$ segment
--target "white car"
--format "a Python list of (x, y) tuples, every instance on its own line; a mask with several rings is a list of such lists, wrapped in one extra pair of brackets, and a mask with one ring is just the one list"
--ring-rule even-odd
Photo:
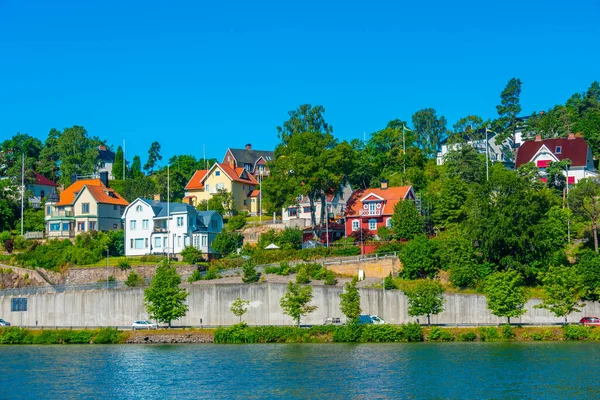
[(7, 321), (4, 320), (0, 318), (0, 326), (10, 326), (11, 324)]
[(141, 329), (148, 329), (146, 330), (154, 329), (158, 329), (157, 324), (151, 323), (150, 321), (144, 320), (137, 320), (139, 321), (134, 321), (132, 324), (132, 330)]

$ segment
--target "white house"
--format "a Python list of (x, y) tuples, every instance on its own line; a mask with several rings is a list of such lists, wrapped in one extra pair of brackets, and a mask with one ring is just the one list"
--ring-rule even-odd
[(192, 246), (209, 256), (215, 254), (211, 246), (215, 236), (223, 229), (223, 221), (221, 215), (215, 211), (197, 211), (193, 206), (183, 203), (169, 203), (148, 199), (138, 198), (127, 207), (123, 216), (125, 223), (125, 254), (129, 256), (165, 253), (178, 254), (187, 246)]
[(552, 162), (557, 162), (566, 159), (571, 160), (571, 165), (563, 171), (569, 185), (575, 184), (580, 180), (584, 178), (597, 176), (598, 172), (594, 165), (591, 148), (583, 138), (571, 134), (566, 138), (555, 138), (542, 140), (540, 136), (536, 136), (535, 140), (525, 141), (520, 147), (517, 154), (517, 168), (524, 164), (531, 162), (539, 168), (542, 181), (546, 182), (546, 167)]
[[(299, 196), (297, 204), (282, 209), (282, 221), (289, 226), (291, 225), (300, 227), (300, 228), (312, 226), (310, 203), (307, 196)], [(351, 186), (347, 183), (341, 185), (337, 193), (330, 193), (326, 194), (326, 204), (330, 219), (336, 219), (344, 216), (347, 201), (353, 193)], [(317, 224), (321, 223), (320, 218), (322, 205), (320, 200), (315, 200), (316, 220)]]
[[(466, 145), (471, 146), (479, 153), (485, 155), (486, 149), (486, 139), (485, 130), (478, 133), (478, 139), (470, 138), (465, 136), (462, 141), (450, 143), (448, 137), (440, 142), (440, 152), (437, 153), (437, 165), (444, 165), (445, 158), (450, 151), (458, 150)], [(512, 139), (507, 139), (501, 143), (496, 143), (497, 134), (488, 130), (487, 141), (487, 149), (490, 162), (500, 162), (508, 166), (514, 165), (511, 154), (512, 144)], [(516, 134), (517, 148), (522, 142), (522, 136), (520, 131)]]

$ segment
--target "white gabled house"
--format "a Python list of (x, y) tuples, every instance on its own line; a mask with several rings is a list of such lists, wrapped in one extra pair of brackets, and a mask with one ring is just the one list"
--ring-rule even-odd
[(127, 207), (123, 215), (125, 228), (125, 254), (129, 256), (167, 253), (178, 254), (187, 246), (193, 246), (209, 257), (215, 254), (211, 246), (217, 234), (221, 232), (223, 227), (222, 215), (215, 211), (197, 211), (192, 205), (181, 203), (169, 203), (148, 199), (138, 198)]

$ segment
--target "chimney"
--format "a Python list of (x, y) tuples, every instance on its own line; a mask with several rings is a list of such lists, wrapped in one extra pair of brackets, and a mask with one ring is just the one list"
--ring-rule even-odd
[(107, 171), (103, 171), (99, 173), (99, 177), (101, 181), (107, 189), (109, 187), (108, 180), (108, 173)]
[(98, 150), (103, 151), (107, 150), (107, 147), (104, 145), (99, 145), (98, 148)]
[(535, 137), (535, 141), (538, 142), (542, 141), (541, 135), (536, 135)]
[(252, 150), (252, 146), (250, 143), (248, 144), (245, 145), (246, 150)]
[(161, 201), (161, 197), (160, 193), (155, 194), (153, 196), (153, 200), (157, 201)]
[(539, 111), (541, 112), (538, 114), (543, 115), (546, 113), (544, 111)]
[(78, 179), (77, 178), (77, 174), (72, 174), (71, 177), (71, 184), (75, 183)]
[(571, 133), (568, 135), (568, 139), (570, 140), (575, 139), (575, 134)]
[(386, 190), (388, 187), (389, 181), (387, 180), (381, 180), (380, 188), (383, 190)]

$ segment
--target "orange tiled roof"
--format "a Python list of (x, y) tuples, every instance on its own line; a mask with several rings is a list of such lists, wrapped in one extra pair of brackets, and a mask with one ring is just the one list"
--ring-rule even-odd
[(244, 168), (238, 168), (234, 169), (228, 165), (224, 164), (218, 164), (219, 166), (232, 180), (253, 185), (257, 185), (258, 183), (254, 177), (247, 171), (246, 172), (249, 179), (245, 179), (241, 178), (242, 173), (245, 171)]
[(254, 190), (250, 192), (249, 197), (259, 197), (260, 193), (260, 190)]
[(72, 205), (78, 193), (85, 187), (87, 188), (98, 203), (118, 205), (124, 205), (126, 206), (130, 203), (112, 189), (106, 188), (100, 179), (88, 179), (86, 180), (79, 180), (75, 182), (60, 193), (60, 199), (56, 206), (61, 206)]
[(130, 203), (112, 189), (103, 187), (93, 186), (86, 186), (86, 187), (90, 192), (97, 202), (103, 204), (119, 205), (126, 206)]
[(185, 190), (197, 190), (204, 189), (204, 185), (203, 182), (202, 182), (208, 171), (209, 170), (197, 170), (192, 177), (188, 183), (185, 188)]
[(394, 206), (401, 200), (405, 199), (411, 189), (411, 186), (402, 186), (400, 187), (390, 187), (386, 189), (375, 188), (371, 189), (359, 190), (354, 191), (347, 203), (345, 214), (347, 216), (359, 216), (363, 206), (361, 200), (373, 194), (384, 199), (384, 205), (382, 215), (392, 215), (394, 210)]

